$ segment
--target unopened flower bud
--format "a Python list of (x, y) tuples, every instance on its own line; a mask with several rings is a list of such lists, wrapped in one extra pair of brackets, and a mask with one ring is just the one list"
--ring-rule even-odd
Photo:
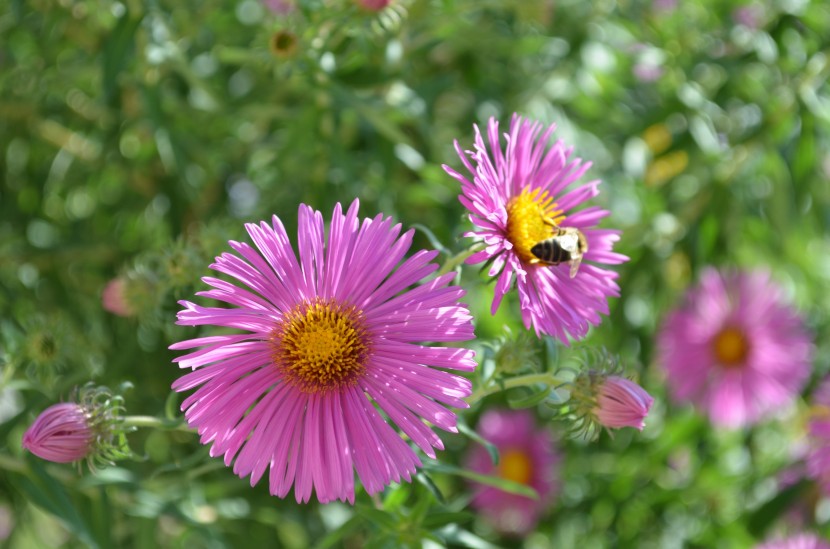
[(644, 421), (649, 412), (654, 400), (646, 391), (635, 382), (615, 375), (607, 376), (599, 387), (595, 412), (598, 422), (605, 427), (612, 428), (633, 427), (641, 431), (645, 425)]
[(87, 414), (81, 406), (75, 403), (60, 403), (51, 406), (41, 413), (23, 436), (22, 445), (27, 450), (41, 458), (50, 461), (60, 463), (67, 463), (83, 459), (91, 452), (94, 440), (94, 436), (87, 419)]
[(654, 400), (641, 386), (630, 380), (617, 375), (621, 370), (618, 358), (604, 350), (587, 351), (581, 361), (585, 367), (590, 364), (590, 368), (580, 373), (574, 380), (566, 385), (571, 397), (564, 406), (565, 415), (574, 420), (574, 431), (583, 436), (590, 438), (596, 436), (601, 428), (614, 429), (625, 427), (633, 427), (641, 431)]
[(85, 458), (93, 471), (97, 462), (101, 461), (107, 463), (132, 455), (127, 445), (125, 428), (123, 424), (122, 409), (122, 397), (112, 395), (107, 388), (87, 385), (80, 392), (78, 402), (64, 402), (53, 405), (43, 411), (25, 433), (22, 440), (22, 447), (43, 459), (58, 463), (66, 463), (78, 461)]
[(106, 285), (102, 293), (102, 304), (104, 309), (116, 315), (124, 317), (130, 317), (135, 315), (135, 310), (128, 302), (126, 296), (126, 283), (125, 279), (119, 277), (112, 280)]

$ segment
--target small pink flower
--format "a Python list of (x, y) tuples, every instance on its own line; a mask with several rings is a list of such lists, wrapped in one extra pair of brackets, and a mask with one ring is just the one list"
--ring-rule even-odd
[(362, 8), (369, 11), (380, 11), (384, 9), (391, 4), (391, 0), (357, 0), (357, 4)]
[(538, 500), (521, 495), (508, 493), (491, 486), (477, 485), (472, 504), (501, 533), (521, 536), (533, 530), (539, 519), (550, 505), (558, 490), (557, 472), (560, 458), (553, 440), (547, 430), (535, 428), (533, 416), (527, 411), (490, 410), (483, 415), (479, 423), (478, 431), (482, 437), (498, 449), (500, 457), (499, 465), (494, 465), (487, 450), (479, 445), (472, 447), (465, 460), (467, 468), (479, 474), (499, 477), (532, 487), (538, 494)]
[[(620, 235), (620, 231), (596, 227), (599, 221), (610, 214), (608, 210), (585, 204), (598, 195), (600, 180), (578, 183), (591, 164), (572, 157), (573, 148), (560, 140), (551, 143), (556, 125), (545, 128), (539, 123), (514, 114), (507, 132), (502, 132), (496, 118), (489, 119), (485, 135), (476, 125), (473, 150), (464, 151), (456, 141), (456, 150), (468, 174), (463, 174), (445, 165), (444, 170), (461, 184), (460, 202), (467, 208), (474, 230), (464, 235), (476, 239), (483, 247), (467, 259), (466, 264), (489, 263), (489, 275), (496, 278), (491, 313), (495, 313), (515, 282), (525, 328), (533, 327), (537, 335), (548, 334), (568, 344), (570, 338), (579, 339), (585, 336), (590, 326), (601, 323), (601, 315), (609, 313), (608, 298), (618, 296), (617, 273), (605, 267), (628, 261), (627, 257), (612, 250)], [(537, 246), (554, 238), (566, 229), (582, 236), (570, 243), (569, 259), (553, 263), (540, 260)]]
[(607, 377), (600, 387), (595, 412), (598, 422), (608, 428), (633, 427), (641, 431), (645, 425), (645, 419), (649, 412), (654, 400), (642, 387), (630, 380), (617, 376), (612, 375)]
[(126, 298), (126, 283), (125, 279), (119, 277), (112, 280), (105, 287), (102, 294), (102, 304), (104, 309), (119, 316), (126, 317), (134, 316), (136, 312), (132, 306), (128, 302)]
[(812, 533), (801, 533), (789, 537), (772, 540), (756, 545), (754, 549), (830, 549), (830, 543), (821, 539), (816, 535)]
[(263, 4), (270, 10), (274, 13), (281, 15), (285, 15), (290, 13), (294, 11), (296, 7), (294, 0), (263, 0)]
[(88, 422), (87, 414), (81, 406), (75, 403), (60, 403), (51, 406), (42, 412), (25, 433), (22, 440), (22, 446), (32, 453), (45, 460), (60, 463), (65, 463), (77, 461), (87, 457), (93, 448), (94, 434)]
[(658, 336), (659, 363), (665, 368), (670, 391), (676, 400), (690, 402), (707, 411), (712, 422), (716, 425), (733, 428), (751, 424), (791, 403), (804, 386), (810, 373), (813, 350), (809, 335), (800, 316), (784, 300), (780, 290), (765, 272), (720, 272), (708, 268), (702, 275), (699, 285), (688, 292), (684, 304), (668, 316)]

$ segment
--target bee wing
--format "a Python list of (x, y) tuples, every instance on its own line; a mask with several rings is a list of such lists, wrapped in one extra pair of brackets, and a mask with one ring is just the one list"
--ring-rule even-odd
[(570, 264), (570, 278), (574, 278), (578, 272), (581, 262), (582, 258), (582, 254), (577, 254), (571, 259)]

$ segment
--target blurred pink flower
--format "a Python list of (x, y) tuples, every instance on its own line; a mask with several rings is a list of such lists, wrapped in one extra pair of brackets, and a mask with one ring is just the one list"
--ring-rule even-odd
[(479, 445), (472, 447), (466, 458), (466, 467), (479, 474), (499, 477), (532, 487), (539, 496), (538, 500), (524, 496), (505, 492), (494, 487), (477, 484), (471, 504), (501, 533), (521, 536), (534, 529), (538, 521), (550, 505), (558, 490), (558, 466), (560, 458), (552, 438), (547, 430), (535, 428), (532, 414), (527, 411), (490, 410), (481, 417), (478, 430), (479, 434), (498, 449), (500, 458), (498, 466), (494, 465), (487, 450)]
[(785, 538), (781, 538), (764, 542), (755, 546), (755, 549), (830, 549), (830, 543), (821, 539), (816, 535), (812, 533), (801, 533)]
[(369, 11), (380, 11), (384, 9), (391, 4), (391, 0), (356, 0), (356, 3), (362, 8)]
[[(491, 311), (494, 315), (510, 288), (515, 274), (523, 322), (527, 328), (534, 327), (537, 335), (549, 334), (568, 344), (569, 337), (583, 338), (590, 326), (601, 323), (600, 314), (609, 314), (607, 298), (619, 295), (616, 273), (593, 264), (618, 264), (627, 261), (628, 257), (611, 251), (620, 231), (595, 228), (598, 221), (610, 214), (596, 205), (574, 211), (599, 193), (598, 180), (571, 187), (590, 167), (590, 163), (582, 164), (580, 159), (568, 160), (573, 150), (560, 140), (549, 146), (555, 125), (542, 132), (542, 124), (514, 115), (511, 121), (509, 133), (504, 135), (506, 148), (502, 149), (498, 120), (491, 118), (487, 128), (487, 143), (475, 125), (474, 150), (464, 152), (456, 141), (456, 149), (472, 180), (445, 165), (446, 172), (461, 183), (462, 194), (458, 198), (468, 210), (475, 230), (466, 234), (483, 242), (485, 248), (469, 257), (467, 264), (492, 262), (489, 274), (497, 277)], [(532, 251), (535, 245), (554, 236), (556, 226), (579, 229), (588, 243), (583, 262), (573, 278), (568, 262), (552, 265), (541, 263)]]
[(126, 298), (126, 279), (119, 277), (108, 282), (102, 293), (102, 304), (104, 309), (119, 316), (126, 317), (134, 316), (136, 313), (135, 309), (130, 305)]
[(263, 3), (268, 9), (277, 14), (284, 15), (290, 13), (294, 11), (296, 7), (296, 0), (263, 0)]
[(84, 459), (93, 449), (94, 433), (89, 424), (87, 414), (83, 407), (75, 403), (60, 403), (51, 406), (42, 412), (25, 433), (22, 440), (22, 447), (39, 457), (46, 460), (59, 463), (67, 463)]
[(600, 385), (595, 414), (599, 423), (608, 428), (633, 427), (641, 431), (645, 425), (645, 420), (650, 410), (654, 400), (643, 388), (633, 381), (617, 376), (612, 375), (607, 377), (604, 382)]
[(632, 72), (637, 79), (642, 82), (653, 82), (659, 79), (664, 74), (664, 69), (659, 65), (647, 62), (637, 62), (632, 68)]
[(732, 13), (732, 18), (735, 23), (739, 24), (751, 29), (758, 29), (761, 25), (762, 19), (764, 15), (764, 10), (763, 6), (755, 4), (748, 4), (734, 9)]
[(806, 459), (807, 475), (817, 481), (825, 494), (830, 496), (830, 376), (827, 376), (821, 383), (813, 395), (811, 412), (808, 424), (808, 447)]
[(780, 290), (764, 272), (744, 273), (738, 272), (722, 273), (710, 268), (703, 273), (699, 285), (687, 292), (684, 304), (668, 316), (658, 336), (659, 363), (665, 368), (672, 395), (677, 401), (690, 402), (707, 411), (713, 424), (732, 428), (751, 424), (791, 403), (803, 387), (810, 373), (812, 352), (810, 337), (799, 315), (785, 303)]
[(355, 500), (354, 469), (368, 494), (376, 493), (392, 482), (409, 481), (422, 461), (390, 424), (395, 423), (413, 443), (431, 457), (444, 445), (428, 424), (456, 433), (456, 415), (444, 406), (467, 407), (463, 399), (471, 393), (471, 381), (442, 369), (473, 371), (476, 365), (473, 351), (456, 347), (429, 347), (419, 341), (456, 342), (474, 338), (470, 312), (457, 301), (465, 292), (449, 284), (455, 276), (453, 272), (418, 283), (438, 269), (435, 251), (420, 251), (404, 261), (413, 239), (412, 229), (400, 237), (401, 228), (382, 216), (360, 220), (356, 199), (346, 213), (336, 205), (327, 238), (322, 214), (305, 205), (299, 206), (298, 258), (280, 219), (274, 216), (271, 223), (245, 225), (255, 247), (231, 240), (233, 251), (217, 257), (211, 268), (238, 281), (239, 285), (213, 277), (202, 278), (211, 288), (196, 295), (228, 303), (230, 307), (203, 306), (183, 300), (177, 324), (234, 328), (243, 333), (214, 335), (175, 343), (171, 350), (198, 349), (174, 360), (191, 371), (172, 384), (176, 391), (196, 390), (182, 404), (188, 424), (199, 431), (202, 444), (211, 444), (210, 455), (223, 457), (239, 477), (250, 476), (252, 486), (269, 470), (270, 493), (284, 498), (293, 486), (296, 501), (308, 502), (314, 490), (320, 502)]

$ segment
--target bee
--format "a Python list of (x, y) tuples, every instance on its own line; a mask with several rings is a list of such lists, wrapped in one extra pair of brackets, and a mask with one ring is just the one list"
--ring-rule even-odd
[(531, 253), (537, 258), (531, 262), (539, 262), (549, 265), (557, 265), (564, 262), (568, 262), (570, 266), (570, 277), (574, 278), (578, 271), (583, 256), (588, 250), (588, 244), (585, 236), (578, 228), (554, 226), (554, 236), (536, 243), (531, 249)]

